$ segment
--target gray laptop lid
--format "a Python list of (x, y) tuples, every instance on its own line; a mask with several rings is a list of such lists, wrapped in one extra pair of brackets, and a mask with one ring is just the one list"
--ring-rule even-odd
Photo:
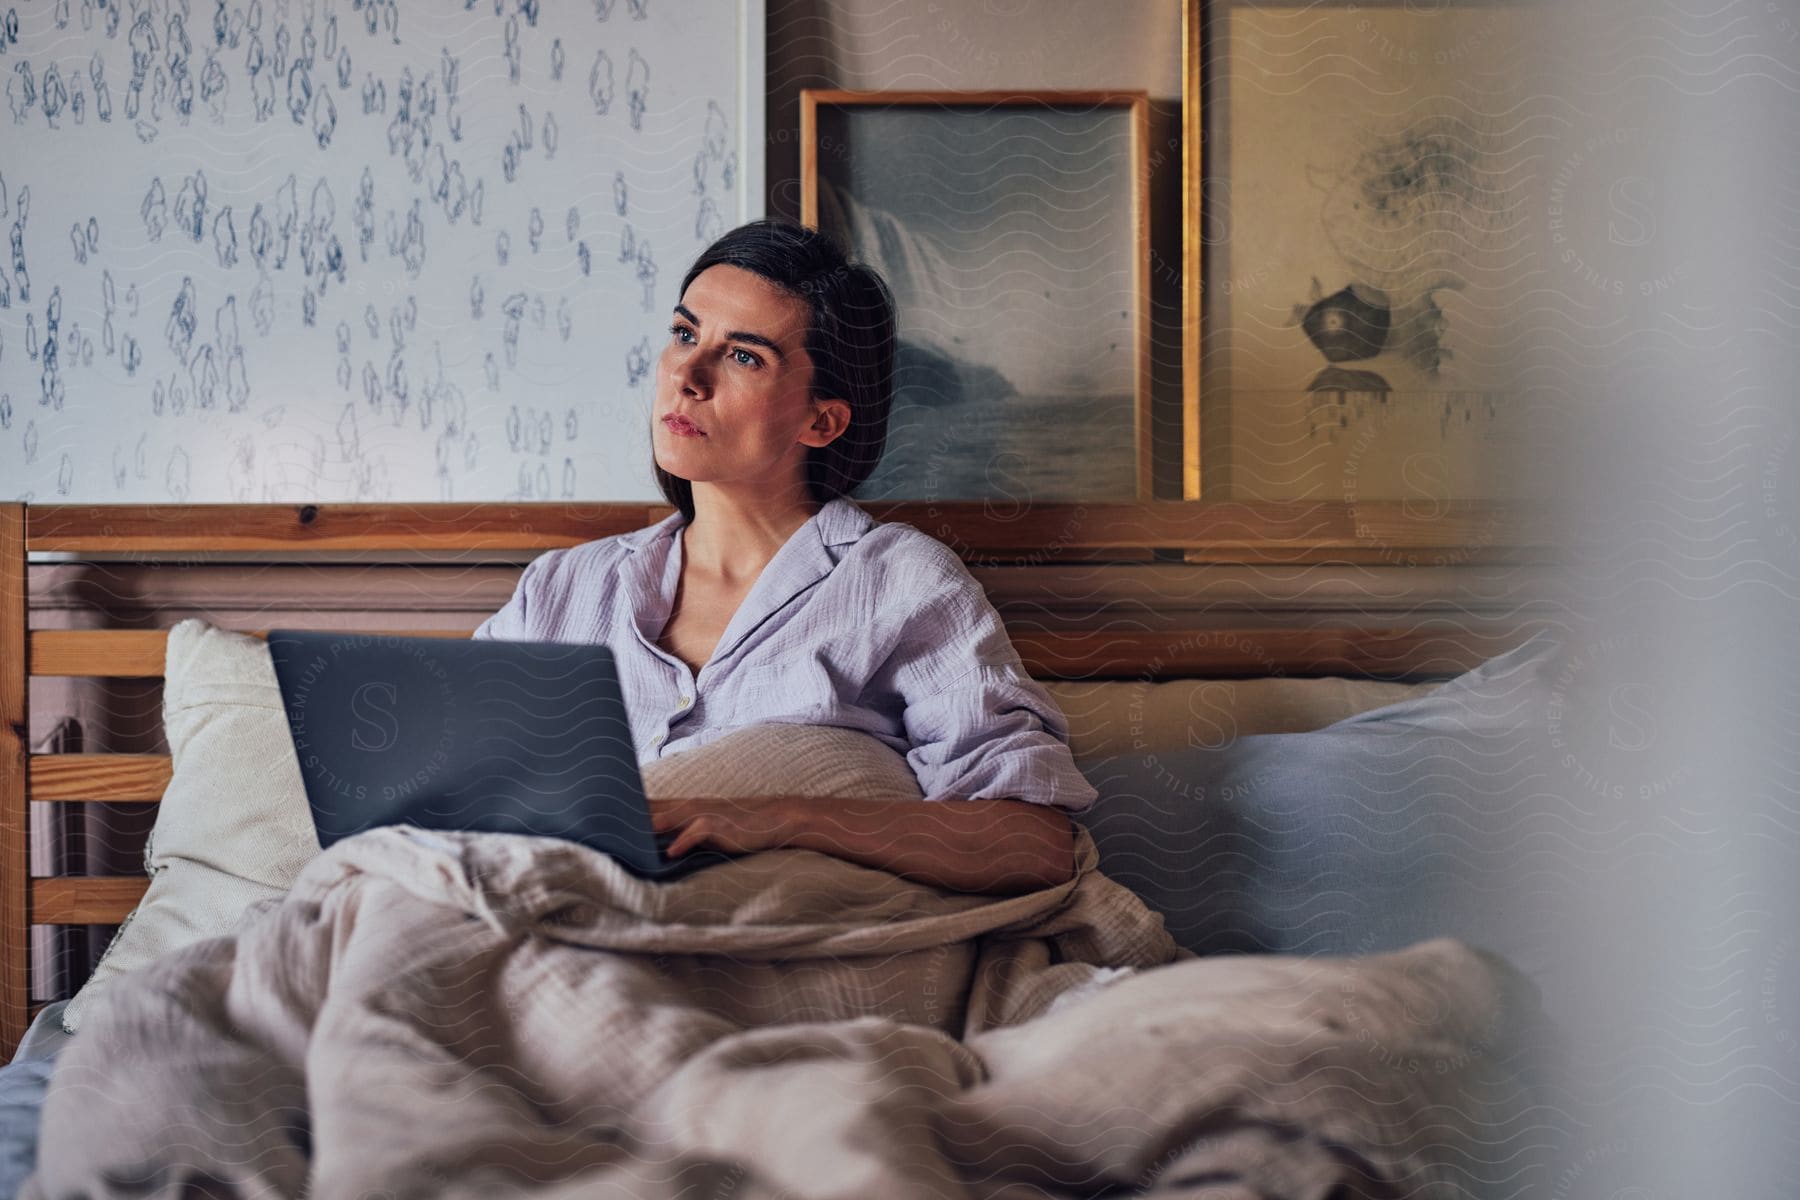
[(731, 856), (698, 850), (668, 861), (661, 852), (673, 834), (656, 835), (651, 824), (614, 658), (605, 645), (272, 630), (267, 639), (321, 847), (378, 825), (409, 824), (425, 829), (512, 833), (562, 838), (605, 852), (638, 875), (666, 879)]

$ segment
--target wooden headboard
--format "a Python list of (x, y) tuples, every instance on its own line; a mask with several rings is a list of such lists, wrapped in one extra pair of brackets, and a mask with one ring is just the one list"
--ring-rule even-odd
[[(72, 506), (0, 503), (0, 1049), (9, 1057), (41, 1003), (29, 997), (32, 926), (116, 925), (148, 887), (143, 876), (30, 876), (30, 815), (36, 805), (158, 803), (172, 771), (167, 755), (31, 752), (29, 682), (37, 676), (161, 679), (167, 623), (151, 628), (54, 630), (30, 627), (29, 576), (49, 561), (172, 562), (184, 574), (245, 559), (282, 563), (354, 551), (359, 561), (416, 564), (420, 553), (501, 556), (520, 565), (542, 551), (642, 528), (670, 514), (668, 506), (637, 504), (308, 504)], [(1495, 535), (1496, 523), (1516, 518), (1472, 505), (1421, 524), (1394, 505), (1248, 505), (1181, 503), (1001, 507), (982, 502), (860, 505), (879, 520), (905, 521), (951, 545), (972, 568), (1078, 566), (1086, 580), (1117, 565), (1161, 563), (1164, 571), (1204, 570), (1197, 563), (1285, 569), (1308, 564), (1430, 565), (1537, 561), (1543, 556), (1525, 537)], [(1164, 628), (1097, 610), (1071, 618), (1065, 596), (1063, 628), (1001, 612), (1030, 673), (1045, 679), (1159, 678), (1282, 674), (1414, 679), (1452, 675), (1519, 643), (1535, 622), (1435, 613), (1375, 625), (1354, 616), (1239, 628), (1212, 619)], [(466, 629), (382, 628), (381, 632), (467, 637)]]

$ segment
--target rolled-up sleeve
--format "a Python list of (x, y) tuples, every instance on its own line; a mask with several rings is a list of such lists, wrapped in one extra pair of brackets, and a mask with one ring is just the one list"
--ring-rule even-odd
[(1009, 798), (1053, 806), (1076, 814), (1092, 806), (1098, 795), (1078, 769), (1068, 744), (1068, 721), (1048, 692), (1026, 673), (998, 615), (977, 581), (958, 565), (943, 576), (934, 596), (909, 619), (894, 653), (894, 683), (904, 703), (902, 723), (912, 748), (906, 756), (919, 780), (926, 800)]

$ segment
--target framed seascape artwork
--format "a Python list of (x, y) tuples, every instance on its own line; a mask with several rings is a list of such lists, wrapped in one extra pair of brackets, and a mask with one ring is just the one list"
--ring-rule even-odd
[(1143, 93), (1059, 92), (857, 92), (808, 90), (802, 92), (802, 218), (842, 239), (855, 257), (877, 268), (893, 289), (900, 317), (895, 396), (883, 464), (857, 495), (869, 499), (1135, 502), (1150, 499), (1148, 240), (1145, 133), (1148, 103)]
[(1187, 0), (1184, 16), (1184, 384), (1184, 495), (1191, 499), (1258, 502), (1394, 503), (1428, 515), (1463, 502), (1505, 502), (1536, 488), (1524, 446), (1535, 408), (1519, 351), (1531, 335), (1532, 295), (1553, 263), (1542, 157), (1556, 130), (1555, 115), (1530, 95), (1531, 8), (1459, 2), (1263, 4), (1232, 0)]

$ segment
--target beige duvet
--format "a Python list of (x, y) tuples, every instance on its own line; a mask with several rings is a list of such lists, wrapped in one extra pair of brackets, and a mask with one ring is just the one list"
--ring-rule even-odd
[(201, 941), (121, 980), (58, 1060), (45, 1107), (38, 1168), (21, 1197), (676, 1197), (1031, 1197), (1118, 1194), (1225, 1197), (1446, 1196), (1489, 1115), (1482, 1107), (1493, 1048), (1512, 1024), (1507, 969), (1448, 940), (1368, 959), (1192, 958), (1171, 943), (1156, 913), (1096, 870), (1093, 840), (1078, 829), (1078, 876), (1063, 886), (1013, 898), (954, 894), (806, 850), (773, 850), (658, 885), (635, 878), (602, 854), (556, 840), (383, 828), (338, 843), (308, 865), (291, 893), (225, 937)]

